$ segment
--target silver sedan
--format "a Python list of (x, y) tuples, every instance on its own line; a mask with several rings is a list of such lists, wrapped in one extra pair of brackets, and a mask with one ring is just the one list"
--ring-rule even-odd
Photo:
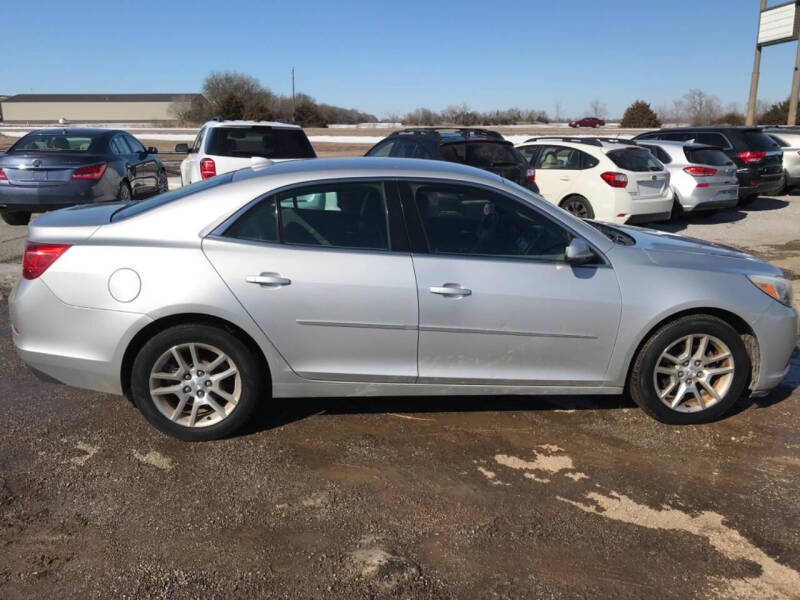
[(12, 294), (10, 308), (14, 342), (21, 359), (44, 378), (75, 386), (129, 396), (155, 428), (184, 440), (204, 440), (228, 435), (249, 419), (259, 402), (297, 397), (471, 394), (619, 394), (626, 390), (649, 415), (668, 423), (693, 424), (721, 417), (745, 391), (762, 396), (783, 379), (796, 341), (797, 314), (791, 305), (790, 286), (779, 269), (733, 249), (675, 235), (581, 221), (525, 189), (488, 172), (446, 162), (405, 159), (365, 158), (289, 162), (266, 167), (258, 164), (137, 203), (117, 203), (69, 208), (44, 215), (32, 222), (23, 262), (23, 278)]

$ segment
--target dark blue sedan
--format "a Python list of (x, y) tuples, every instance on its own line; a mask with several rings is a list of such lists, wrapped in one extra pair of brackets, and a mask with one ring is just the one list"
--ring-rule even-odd
[(24, 136), (0, 156), (0, 215), (9, 225), (26, 225), (32, 212), (41, 212), (74, 205), (118, 200), (125, 201), (141, 198), (166, 191), (168, 186), (166, 172), (155, 147), (146, 148), (129, 133), (118, 130), (79, 128), (37, 130)]

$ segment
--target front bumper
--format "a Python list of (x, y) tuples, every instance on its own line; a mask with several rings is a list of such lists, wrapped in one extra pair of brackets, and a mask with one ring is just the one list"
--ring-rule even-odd
[(773, 300), (768, 310), (758, 319), (753, 328), (759, 345), (759, 358), (758, 375), (756, 379), (751, 385), (751, 389), (754, 395), (764, 395), (780, 383), (789, 371), (791, 356), (797, 344), (798, 338), (798, 315), (794, 308), (787, 307)]
[(84, 308), (65, 304), (55, 296), (42, 280), (21, 280), (12, 292), (9, 302), (13, 341), (20, 358), (38, 374), (71, 386), (118, 394), (122, 392), (120, 376), (124, 352), (136, 332), (152, 320), (148, 317), (139, 313)]

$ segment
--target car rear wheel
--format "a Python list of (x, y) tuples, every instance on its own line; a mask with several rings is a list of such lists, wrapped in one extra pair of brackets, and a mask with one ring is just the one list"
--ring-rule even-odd
[(19, 212), (15, 211), (13, 212), (3, 211), (0, 216), (8, 225), (17, 226), (27, 225), (29, 223), (31, 214), (30, 212)]
[(673, 197), (673, 204), (670, 215), (670, 220), (675, 221), (679, 220), (687, 215), (684, 210), (677, 197)]
[(713, 421), (726, 413), (743, 393), (750, 373), (750, 360), (740, 334), (724, 321), (711, 315), (690, 315), (667, 324), (654, 333), (641, 349), (634, 362), (629, 382), (629, 392), (636, 404), (655, 419), (668, 424), (693, 424)]
[(120, 184), (119, 190), (118, 191), (117, 200), (122, 202), (126, 202), (132, 200), (132, 194), (130, 186), (127, 181), (123, 180)]
[(217, 439), (229, 435), (241, 427), (252, 415), (265, 390), (264, 381), (265, 374), (252, 354), (241, 341), (223, 329), (202, 324), (185, 324), (172, 327), (157, 334), (142, 347), (134, 361), (131, 385), (133, 401), (148, 421), (162, 432), (185, 441), (203, 441)]
[(560, 203), (560, 207), (579, 218), (593, 219), (595, 215), (590, 203), (585, 197), (578, 195), (574, 195), (566, 198)]

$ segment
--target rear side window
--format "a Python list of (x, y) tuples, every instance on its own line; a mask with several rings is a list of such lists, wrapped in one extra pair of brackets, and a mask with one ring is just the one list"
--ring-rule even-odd
[(462, 163), (466, 163), (466, 144), (462, 142), (463, 143), (457, 143), (445, 144), (440, 147), (440, 154), (442, 159), (451, 162)]
[(287, 244), (345, 248), (389, 250), (386, 202), (383, 184), (379, 182), (359, 183), (326, 184), (289, 191), (278, 196), (278, 205), (281, 241)]
[(433, 157), (426, 147), (417, 140), (409, 139), (399, 139), (395, 144), (395, 146), (392, 151), (392, 157), (410, 158), (429, 159)]
[(235, 172), (229, 172), (168, 192), (141, 201), (133, 202), (118, 210), (112, 215), (111, 220), (113, 222), (132, 217), (169, 203), (191, 195), (197, 193), (222, 185), (231, 181)]
[(651, 152), (658, 160), (665, 164), (672, 162), (672, 160), (668, 153), (659, 146), (640, 144), (645, 148)]
[(513, 150), (513, 146), (509, 143), (487, 142), (471, 142), (466, 144), (466, 163), (479, 168), (488, 169), (499, 166), (508, 165), (515, 165), (520, 162)]
[(766, 134), (762, 131), (758, 130), (744, 130), (742, 133), (743, 140), (748, 150), (761, 151), (768, 151), (777, 149), (778, 145)]
[(254, 126), (252, 127), (221, 127), (211, 128), (208, 133), (208, 140), (206, 146), (206, 153), (210, 155), (248, 158), (254, 156), (275, 159), (304, 158), (314, 158), (315, 154), (304, 132), (299, 129), (289, 129), (275, 128), (268, 126)]
[(722, 166), (732, 164), (731, 160), (723, 151), (714, 149), (702, 149), (692, 150), (685, 147), (684, 152), (688, 161), (694, 163), (716, 166)]
[(258, 203), (243, 214), (226, 229), (224, 236), (244, 240), (262, 242), (278, 242), (277, 226), (276, 202), (273, 196)]
[(533, 158), (535, 155), (537, 147), (535, 146), (525, 146), (517, 148), (520, 153), (525, 159), (529, 163), (531, 163)]
[(788, 147), (789, 145), (786, 141), (779, 137), (773, 134), (768, 134), (771, 139), (778, 145), (781, 147)]
[(386, 157), (390, 156), (393, 148), (395, 144), (395, 140), (386, 140), (381, 142), (367, 152), (366, 156), (377, 157)]
[(56, 133), (34, 132), (23, 137), (8, 150), (9, 154), (17, 152), (31, 151), (40, 152), (88, 152), (98, 145), (98, 136), (84, 135), (76, 135), (64, 133)]
[(636, 172), (655, 171), (659, 171), (663, 169), (663, 165), (648, 151), (642, 148), (623, 148), (625, 149), (610, 150), (607, 155), (617, 167), (624, 170)]
[(724, 148), (730, 148), (731, 145), (725, 136), (719, 133), (711, 132), (697, 132), (694, 137), (695, 141), (699, 143), (717, 146)]

